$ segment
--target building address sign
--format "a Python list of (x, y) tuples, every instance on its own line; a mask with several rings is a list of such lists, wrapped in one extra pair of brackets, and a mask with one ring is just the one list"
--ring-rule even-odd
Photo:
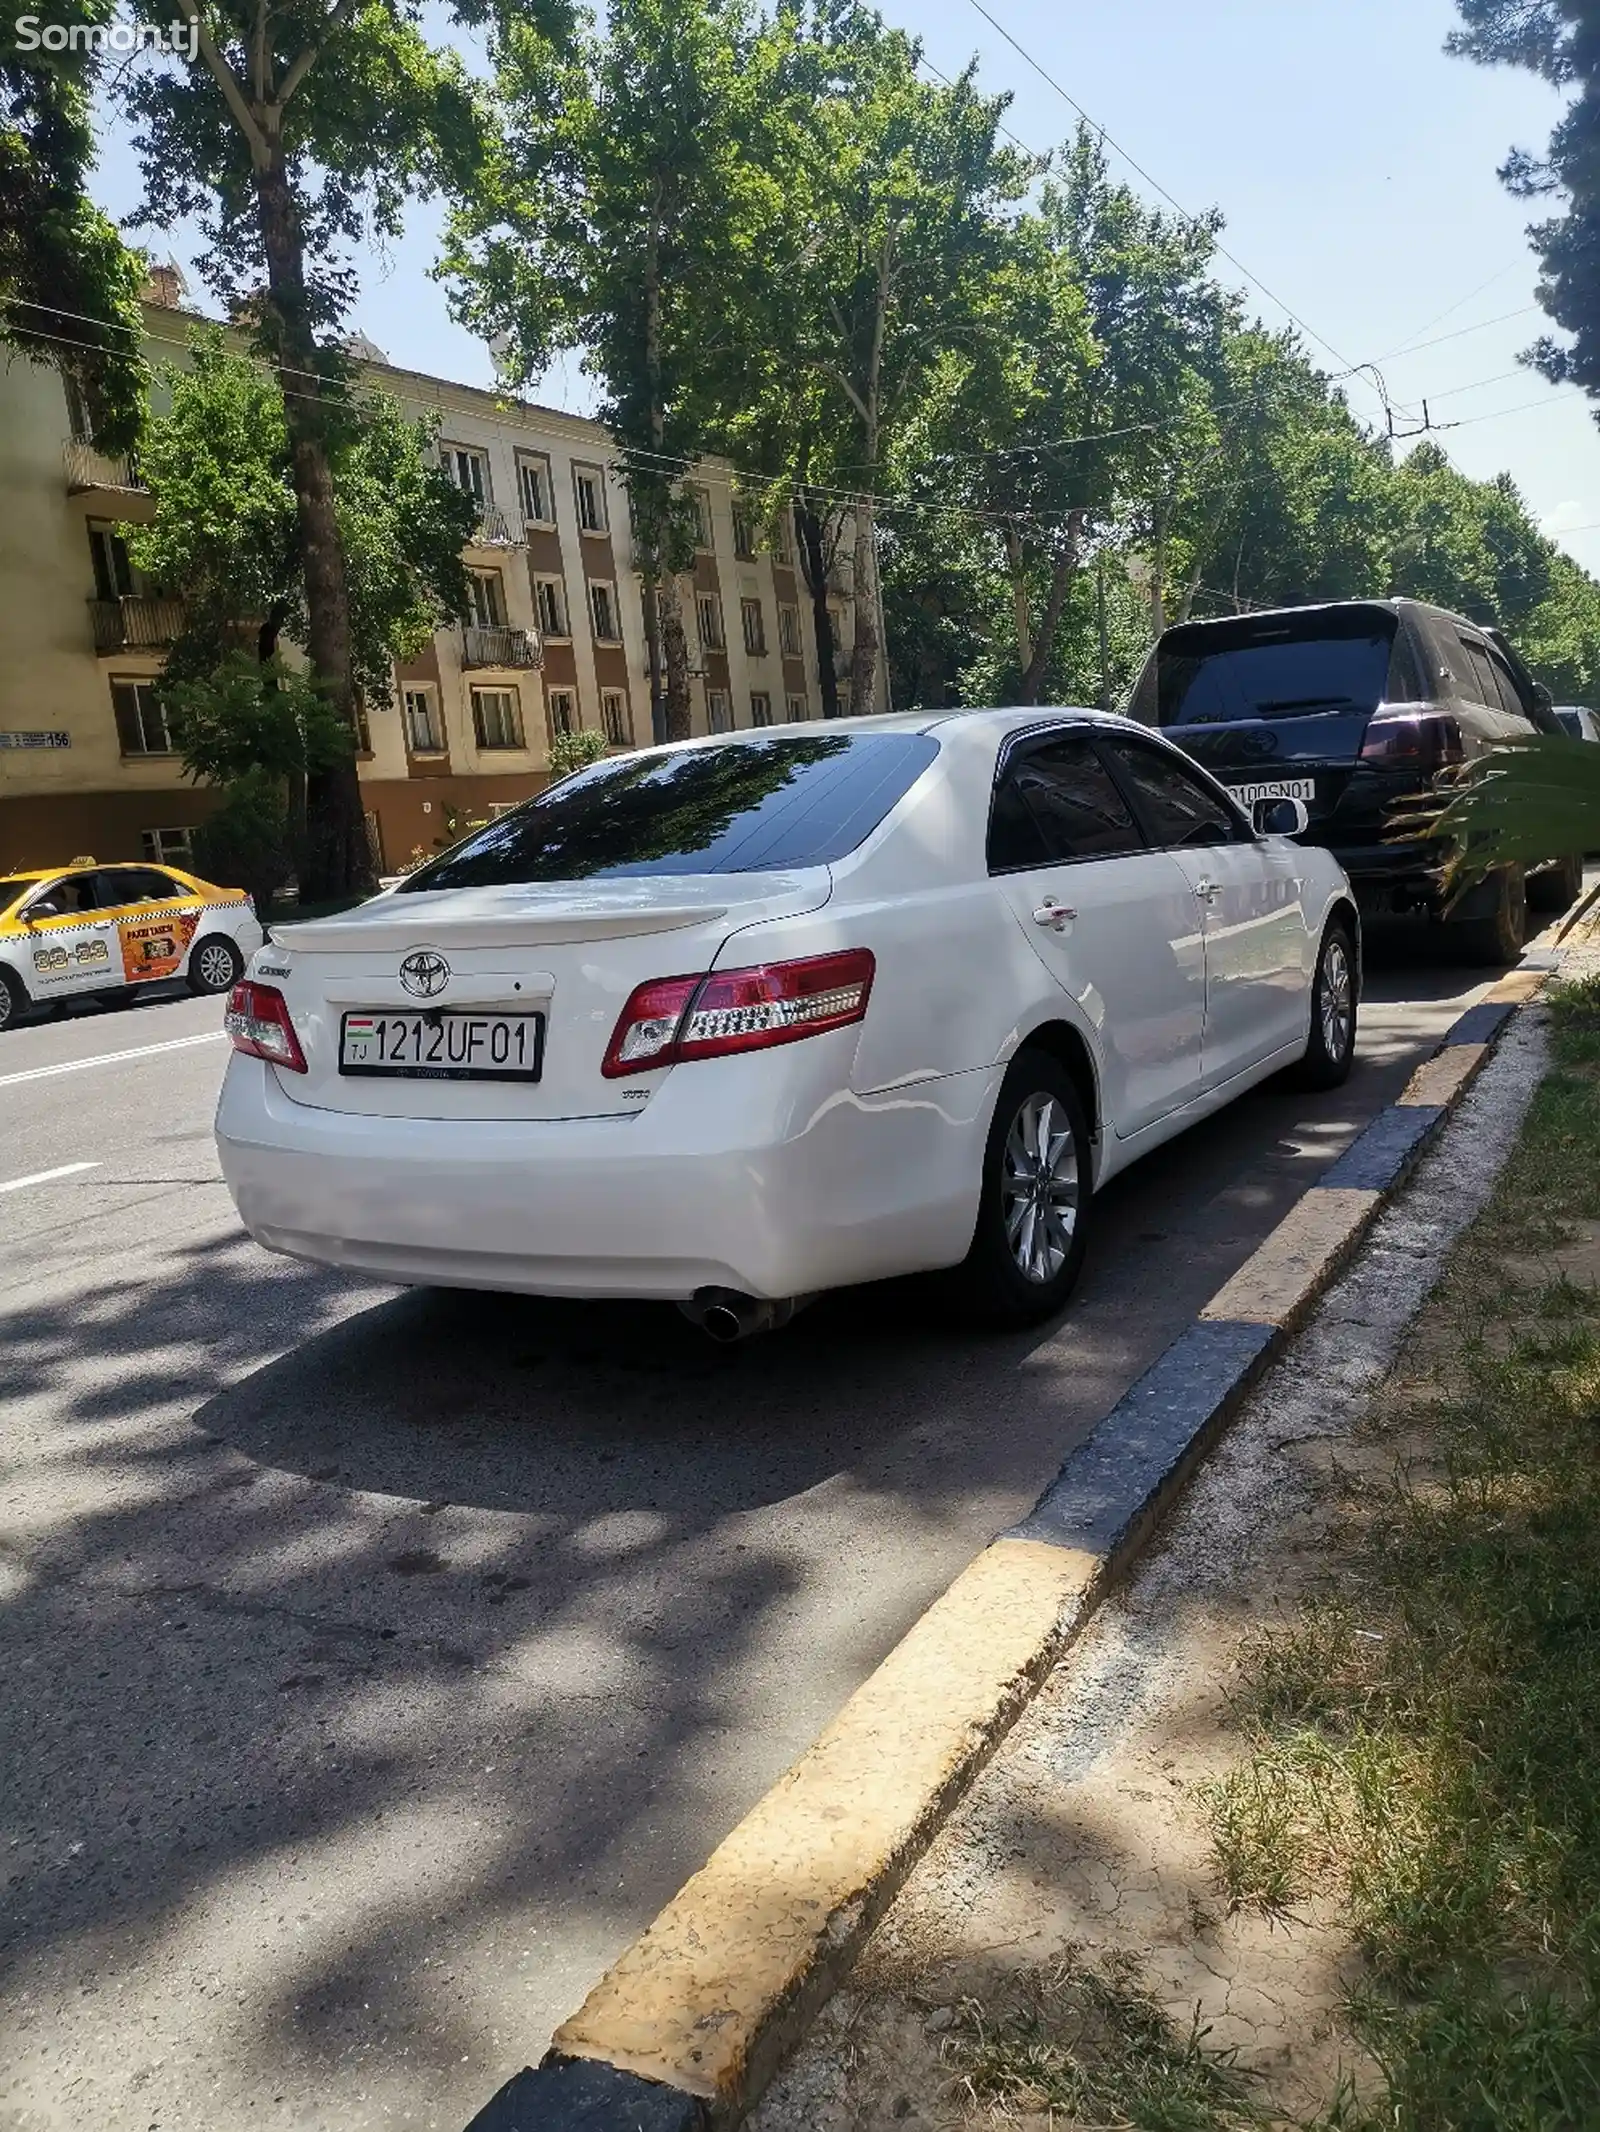
[(71, 738), (67, 731), (0, 731), (0, 749), (65, 749), (71, 746)]

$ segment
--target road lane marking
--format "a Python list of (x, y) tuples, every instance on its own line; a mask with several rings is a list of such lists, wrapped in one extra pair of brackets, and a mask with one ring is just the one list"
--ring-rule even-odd
[(216, 1030), (155, 1044), (72, 1060), (0, 1076), (0, 1087), (8, 1086), (112, 1063), (126, 1059), (136, 1059), (226, 1039), (226, 1031)]
[(0, 1193), (8, 1193), (85, 1172), (101, 1166), (97, 1161), (77, 1161), (44, 1171), (0, 1183)]

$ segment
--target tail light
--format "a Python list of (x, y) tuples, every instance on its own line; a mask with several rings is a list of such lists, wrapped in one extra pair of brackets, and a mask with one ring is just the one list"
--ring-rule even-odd
[(673, 1064), (784, 1044), (860, 1021), (864, 1017), (875, 970), (874, 956), (868, 950), (851, 950), (828, 955), (652, 981), (637, 988), (622, 1011), (601, 1065), (604, 1077), (616, 1078)]
[(236, 985), (230, 994), (223, 1025), (236, 1050), (290, 1071), (306, 1073), (307, 1065), (283, 995), (277, 988), (245, 980)]
[(1359, 755), (1362, 762), (1380, 769), (1434, 772), (1459, 763), (1466, 759), (1462, 730), (1454, 717), (1441, 712), (1379, 712), (1370, 719)]

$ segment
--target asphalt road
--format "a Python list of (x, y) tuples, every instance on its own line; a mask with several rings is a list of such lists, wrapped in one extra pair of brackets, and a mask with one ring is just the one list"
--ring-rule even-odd
[(1108, 1188), (1080, 1297), (1057, 1328), (1023, 1338), (979, 1337), (952, 1323), (915, 1283), (823, 1300), (774, 1338), (718, 1350), (666, 1309), (396, 1291), (272, 1259), (242, 1237), (218, 1174), (209, 1125), (224, 1054), (218, 1002), (181, 999), (79, 1014), (0, 1038), (0, 1757), (6, 1876), (0, 1907), (0, 2127), (142, 2132), (458, 2127), (508, 2073), (540, 2054), (551, 2028), (960, 1568), (1033, 1500), (1072, 1443), (1108, 1409), (1479, 992), (1469, 972), (1399, 962), (1371, 971), (1357, 1073), (1332, 1097), (1261, 1091), (1158, 1153)]

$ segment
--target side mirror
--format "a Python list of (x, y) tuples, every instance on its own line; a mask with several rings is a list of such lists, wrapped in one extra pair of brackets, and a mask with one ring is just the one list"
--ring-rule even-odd
[(1309, 824), (1309, 810), (1302, 800), (1289, 797), (1266, 797), (1254, 801), (1252, 808), (1254, 826), (1259, 835), (1294, 837), (1302, 834)]

